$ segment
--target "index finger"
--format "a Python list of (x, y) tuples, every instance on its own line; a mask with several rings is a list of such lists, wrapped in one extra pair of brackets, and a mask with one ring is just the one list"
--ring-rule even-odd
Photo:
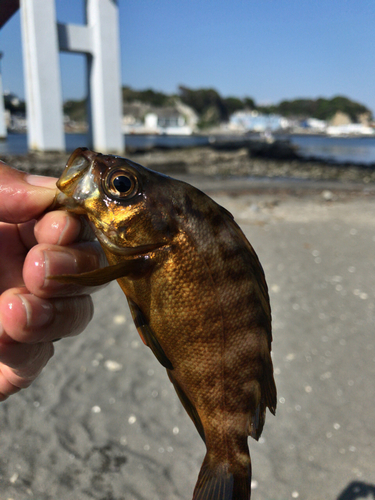
[(32, 175), (22, 172), (7, 165), (1, 162), (0, 165), (0, 221), (10, 223), (22, 223), (37, 218), (52, 204), (56, 190), (56, 178)]

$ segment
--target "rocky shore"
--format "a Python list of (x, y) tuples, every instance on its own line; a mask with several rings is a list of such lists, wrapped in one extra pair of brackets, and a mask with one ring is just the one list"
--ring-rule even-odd
[[(170, 150), (162, 149), (155, 149), (144, 152), (125, 152), (125, 156), (154, 170), (173, 175), (180, 174), (186, 174), (204, 176), (210, 178), (259, 178), (328, 181), (334, 181), (338, 183), (337, 187), (344, 183), (354, 183), (369, 186), (375, 183), (375, 168), (371, 166), (350, 164), (337, 164), (316, 160), (267, 158), (251, 156), (247, 148), (230, 151), (218, 150), (208, 147), (191, 148)], [(31, 173), (44, 175), (59, 176), (69, 156), (68, 153), (30, 153), (26, 155), (14, 155), (2, 156), (0, 159), (13, 166)]]

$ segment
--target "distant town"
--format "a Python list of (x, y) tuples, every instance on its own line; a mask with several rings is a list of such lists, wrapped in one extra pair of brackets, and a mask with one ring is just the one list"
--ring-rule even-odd
[[(375, 135), (375, 124), (373, 114), (365, 105), (355, 102), (344, 96), (336, 96), (330, 99), (323, 98), (286, 100), (274, 105), (258, 105), (253, 98), (222, 97), (215, 89), (191, 89), (181, 85), (176, 94), (167, 94), (150, 89), (142, 90), (135, 90), (125, 85), (122, 89), (123, 104), (122, 115), (123, 134), (152, 134), (185, 135), (208, 133), (243, 134), (254, 132), (268, 134), (280, 133), (317, 134), (333, 136)], [(26, 104), (13, 93), (5, 91), (4, 100), (7, 130), (11, 133), (26, 133)], [(65, 101), (64, 106), (64, 123), (66, 132), (77, 133), (85, 132), (87, 128), (86, 115), (86, 99)]]

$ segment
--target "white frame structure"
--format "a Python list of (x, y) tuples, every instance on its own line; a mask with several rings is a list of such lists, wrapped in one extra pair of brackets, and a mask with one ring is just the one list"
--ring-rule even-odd
[[(1, 66), (0, 69), (0, 140), (5, 139), (7, 136), (7, 131), (5, 119), (5, 111), (3, 93), (2, 81), (1, 70)], [(0, 52), (0, 63), (1, 65), (1, 61), (2, 55)]]
[(121, 153), (124, 149), (124, 140), (121, 128), (122, 103), (120, 77), (120, 57), (118, 19), (118, 6), (116, 0), (86, 0), (86, 25), (56, 24), (55, 0), (21, 0), (21, 17), (28, 128), (28, 141), (29, 149), (43, 151), (64, 151), (65, 147), (59, 55), (59, 51), (81, 53), (85, 54), (87, 58), (88, 113), (90, 146), (101, 153)]

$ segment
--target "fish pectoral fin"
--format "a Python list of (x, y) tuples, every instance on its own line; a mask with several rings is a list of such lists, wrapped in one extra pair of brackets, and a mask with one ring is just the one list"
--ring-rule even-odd
[(62, 283), (73, 284), (84, 286), (100, 286), (135, 272), (137, 269), (139, 261), (136, 258), (131, 260), (126, 260), (114, 265), (104, 267), (88, 272), (77, 274), (68, 274), (47, 276), (48, 278)]
[(172, 383), (179, 398), (182, 404), (195, 426), (203, 441), (205, 442), (205, 435), (203, 426), (200, 418), (198, 412), (174, 377), (170, 371), (167, 371), (169, 378)]
[(171, 362), (168, 358), (159, 342), (154, 333), (149, 325), (147, 320), (138, 306), (138, 305), (128, 298), (128, 301), (133, 320), (140, 336), (145, 344), (150, 348), (155, 356), (162, 365), (169, 370), (173, 370), (173, 366)]

